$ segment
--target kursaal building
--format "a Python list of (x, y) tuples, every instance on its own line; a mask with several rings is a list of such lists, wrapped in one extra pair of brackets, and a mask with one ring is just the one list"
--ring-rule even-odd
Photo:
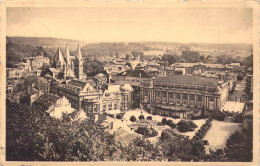
[(230, 81), (225, 82), (218, 79), (195, 76), (175, 75), (171, 77), (163, 77), (152, 80), (143, 81), (140, 88), (141, 90), (141, 98), (140, 107), (152, 113), (163, 115), (174, 116), (178, 116), (181, 118), (185, 118), (191, 113), (199, 113), (202, 109), (210, 111), (217, 110), (222, 110), (223, 107), (228, 100), (228, 96), (230, 88)]

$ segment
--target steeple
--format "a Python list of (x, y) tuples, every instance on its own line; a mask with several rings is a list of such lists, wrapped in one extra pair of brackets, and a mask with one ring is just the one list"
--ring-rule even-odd
[(80, 44), (78, 44), (77, 55), (76, 55), (79, 61), (82, 60), (82, 56), (80, 46)]
[(69, 50), (68, 45), (66, 45), (66, 67), (72, 68), (71, 67), (71, 62)]
[(62, 54), (60, 49), (59, 47), (54, 57), (53, 63), (53, 67), (57, 69), (62, 69), (64, 61), (63, 55)]
[(77, 50), (75, 64), (74, 68), (76, 77), (81, 80), (82, 79), (84, 78), (83, 67), (83, 61), (81, 52), (80, 47), (80, 45), (78, 45), (78, 49)]
[(64, 62), (64, 59), (61, 52), (60, 48), (59, 47), (55, 55), (54, 60), (55, 61), (57, 62), (58, 61)]

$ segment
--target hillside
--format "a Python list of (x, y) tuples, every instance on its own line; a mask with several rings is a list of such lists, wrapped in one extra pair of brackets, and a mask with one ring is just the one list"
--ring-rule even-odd
[(77, 48), (78, 44), (83, 45), (87, 44), (87, 42), (77, 40), (67, 39), (56, 38), (46, 37), (6, 37), (7, 44), (10, 43), (20, 44), (34, 46), (39, 46), (46, 47), (50, 48), (55, 47), (55, 48), (59, 46), (61, 47), (65, 47), (67, 43), (70, 47), (70, 48), (75, 49)]

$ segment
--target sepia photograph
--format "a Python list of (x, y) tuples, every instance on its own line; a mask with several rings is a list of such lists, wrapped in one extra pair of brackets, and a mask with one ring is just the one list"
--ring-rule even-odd
[(258, 154), (254, 149), (258, 148), (258, 123), (252, 120), (258, 116), (258, 99), (254, 97), (258, 91), (254, 69), (258, 64), (255, 35), (255, 8), (246, 3), (215, 6), (204, 4), (200, 6), (184, 5), (177, 7), (171, 4), (129, 5), (111, 4), (107, 5), (47, 6), (5, 6), (5, 17), (4, 56), (4, 72), (0, 74), (5, 84), (1, 98), (5, 106), (1, 118), (5, 125), (4, 130), (4, 161), (9, 162), (60, 162), (97, 162), (101, 164), (116, 162), (159, 163), (189, 162), (216, 163), (221, 162), (225, 163), (229, 162), (247, 165), (257, 160)]

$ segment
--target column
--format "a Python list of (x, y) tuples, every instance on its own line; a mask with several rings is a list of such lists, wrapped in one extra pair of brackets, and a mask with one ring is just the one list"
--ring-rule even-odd
[(176, 93), (174, 91), (173, 96), (173, 102), (176, 106), (176, 94), (175, 96)]
[(183, 95), (184, 94), (180, 93), (180, 99), (181, 107), (183, 104)]
[(194, 106), (197, 106), (197, 95), (195, 93), (194, 98)]
[(169, 102), (169, 98), (168, 91), (166, 91), (166, 101), (167, 105)]
[(187, 93), (187, 101), (188, 99), (187, 103), (188, 107), (190, 104), (190, 95), (191, 94)]

